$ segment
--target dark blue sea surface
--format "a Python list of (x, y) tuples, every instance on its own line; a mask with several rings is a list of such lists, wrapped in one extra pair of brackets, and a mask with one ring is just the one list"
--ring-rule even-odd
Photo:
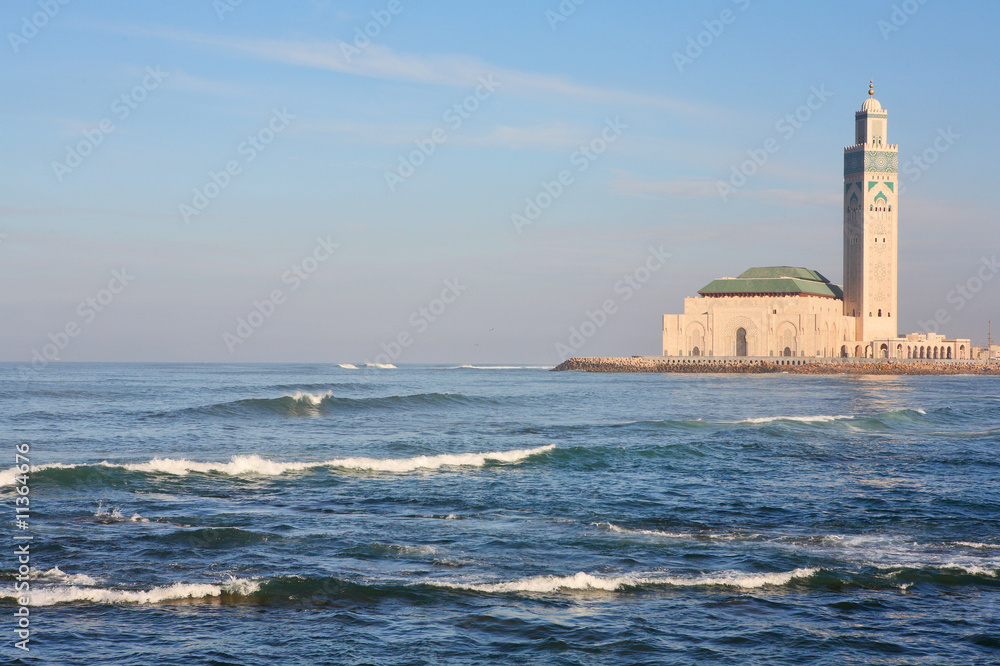
[[(100, 664), (605, 664), (722, 663), (923, 664), (1000, 662), (1000, 378), (552, 373), (543, 368), (407, 366), (51, 364), (26, 381), (12, 364), (0, 366), (0, 487), (8, 530), (0, 560), (3, 658), (7, 663)], [(17, 535), (31, 535), (30, 653), (14, 649)], [(15, 525), (15, 447), (30, 448), (30, 517), (25, 530)]]

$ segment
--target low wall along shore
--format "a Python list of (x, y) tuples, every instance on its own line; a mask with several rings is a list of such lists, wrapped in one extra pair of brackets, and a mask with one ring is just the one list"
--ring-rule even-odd
[(708, 359), (645, 357), (577, 357), (569, 359), (555, 367), (552, 371), (573, 371), (619, 373), (636, 372), (655, 373), (739, 373), (756, 374), (767, 373), (814, 374), (905, 375), (1000, 375), (1000, 364), (975, 361), (880, 360), (876, 359), (809, 359), (799, 358), (777, 359), (728, 358)]

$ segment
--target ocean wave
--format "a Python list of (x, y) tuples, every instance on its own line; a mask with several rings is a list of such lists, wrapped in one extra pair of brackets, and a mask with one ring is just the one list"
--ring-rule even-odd
[(369, 368), (382, 369), (398, 369), (395, 365), (390, 363), (386, 364), (378, 363), (364, 363), (361, 367)]
[(754, 533), (733, 532), (723, 533), (699, 532), (668, 532), (657, 530), (625, 528), (606, 521), (599, 523), (592, 523), (593, 526), (611, 533), (618, 534), (681, 540), (716, 541), (726, 542), (733, 541), (754, 541), (762, 538), (762, 534)]
[(308, 390), (293, 390), (280, 397), (268, 398), (247, 398), (234, 401), (153, 414), (152, 417), (169, 417), (181, 415), (196, 414), (217, 417), (226, 417), (256, 415), (305, 416), (312, 417), (341, 411), (388, 410), (411, 410), (476, 406), (496, 406), (504, 404), (502, 400), (490, 397), (468, 396), (457, 393), (425, 393), (354, 398), (337, 396), (330, 390), (315, 392)]
[(93, 586), (98, 584), (98, 580), (86, 574), (68, 574), (62, 571), (57, 566), (45, 571), (31, 570), (31, 579), (37, 581), (53, 581), (70, 585)]
[[(31, 606), (50, 606), (65, 603), (90, 603), (116, 605), (146, 605), (186, 599), (202, 599), (226, 595), (247, 596), (260, 590), (260, 582), (246, 579), (233, 579), (225, 584), (176, 583), (168, 586), (160, 586), (145, 590), (119, 589), (76, 584), (44, 586), (33, 586), (30, 593)], [(0, 597), (11, 597), (16, 596), (12, 588), (0, 591)]]
[(790, 572), (754, 573), (734, 571), (723, 571), (697, 576), (628, 575), (603, 577), (581, 572), (567, 576), (537, 576), (496, 583), (472, 583), (435, 581), (427, 584), (435, 586), (489, 593), (547, 593), (579, 590), (612, 591), (651, 586), (689, 587), (694, 586), (718, 586), (748, 589), (786, 585), (796, 578), (808, 578), (819, 572), (817, 568), (798, 568)]
[(339, 367), (343, 369), (357, 370), (358, 366), (354, 364), (347, 363), (345, 364), (338, 364), (338, 368)]
[(749, 418), (737, 421), (729, 422), (735, 424), (763, 424), (783, 421), (805, 423), (826, 423), (843, 420), (851, 420), (856, 417), (848, 415), (818, 415), (816, 416), (778, 416)]
[[(445, 467), (482, 467), (492, 462), (509, 464), (522, 462), (530, 457), (554, 450), (554, 444), (534, 448), (480, 453), (444, 454), (406, 458), (386, 459), (361, 457), (345, 458), (314, 462), (282, 462), (265, 459), (257, 455), (245, 455), (233, 456), (229, 462), (198, 462), (185, 459), (155, 458), (145, 463), (113, 463), (106, 461), (94, 464), (83, 464), (69, 465), (57, 463), (39, 465), (32, 468), (32, 475), (48, 469), (73, 469), (90, 467), (118, 468), (134, 472), (159, 473), (182, 476), (190, 473), (211, 474), (221, 474), (231, 476), (251, 475), (276, 476), (289, 472), (297, 472), (324, 467), (356, 471), (364, 471), (402, 473), (420, 470), (433, 470)], [(0, 485), (13, 485), (17, 469), (11, 468), (0, 473)]]
[(142, 516), (136, 512), (127, 517), (121, 512), (120, 508), (115, 507), (109, 508), (103, 506), (103, 502), (99, 502), (98, 507), (93, 517), (100, 523), (105, 524), (111, 524), (123, 522), (146, 523), (150, 523), (149, 519)]

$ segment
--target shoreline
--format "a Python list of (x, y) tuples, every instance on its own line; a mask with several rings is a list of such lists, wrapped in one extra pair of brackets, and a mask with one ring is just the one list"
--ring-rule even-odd
[(831, 375), (840, 374), (863, 375), (963, 375), (1000, 376), (1000, 364), (980, 362), (961, 363), (941, 361), (857, 359), (851, 363), (817, 360), (810, 360), (796, 364), (784, 364), (780, 362), (752, 359), (744, 360), (730, 359), (713, 361), (701, 359), (697, 360), (672, 358), (663, 360), (647, 357), (573, 357), (559, 364), (552, 371), (572, 371), (606, 373), (695, 373), (762, 374), (781, 373), (811, 375)]

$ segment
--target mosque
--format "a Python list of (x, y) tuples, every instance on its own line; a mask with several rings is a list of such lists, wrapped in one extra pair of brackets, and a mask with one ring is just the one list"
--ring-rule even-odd
[(673, 357), (850, 357), (904, 359), (972, 359), (970, 339), (946, 339), (944, 335), (915, 333), (899, 336), (897, 324), (898, 186), (898, 147), (887, 143), (887, 112), (874, 97), (874, 85), (870, 84), (869, 95), (855, 119), (855, 143), (844, 150), (844, 184), (843, 287), (833, 284), (816, 270), (786, 266), (750, 268), (736, 277), (715, 279), (684, 302), (684, 314), (663, 316), (663, 355)]

